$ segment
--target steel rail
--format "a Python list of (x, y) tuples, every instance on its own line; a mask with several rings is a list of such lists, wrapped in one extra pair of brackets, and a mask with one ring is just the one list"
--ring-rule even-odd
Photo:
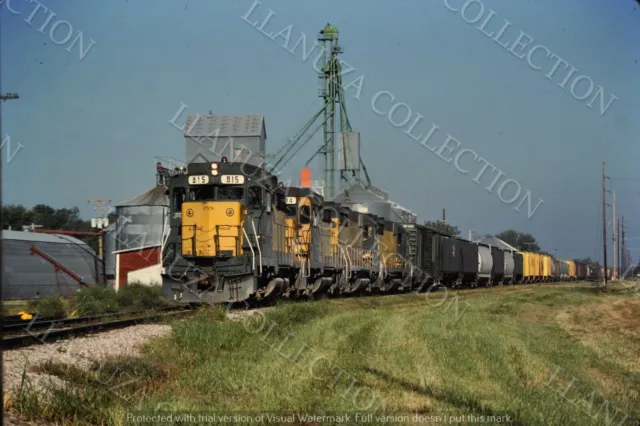
[(172, 316), (185, 314), (195, 312), (191, 309), (187, 309), (183, 309), (160, 313), (139, 317), (105, 322), (101, 322), (60, 329), (49, 330), (37, 333), (32, 333), (29, 331), (25, 334), (3, 338), (0, 342), (0, 349), (6, 350), (22, 348), (39, 344), (45, 344), (68, 338), (95, 332), (103, 332), (148, 322), (152, 322)]

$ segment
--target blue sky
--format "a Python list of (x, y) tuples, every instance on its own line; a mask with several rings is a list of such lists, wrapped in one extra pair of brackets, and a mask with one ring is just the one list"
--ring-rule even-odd
[[(503, 48), (447, 8), (443, 1), (307, 1), (262, 1), (249, 20), (262, 19), (271, 8), (276, 14), (263, 31), (271, 33), (292, 24), (291, 47), (303, 32), (311, 41), (328, 21), (339, 27), (344, 60), (355, 68), (345, 82), (364, 75), (359, 101), (351, 88), (347, 94), (350, 122), (361, 134), (362, 154), (373, 181), (423, 219), (438, 219), (445, 207), (449, 222), (482, 234), (513, 228), (534, 234), (544, 249), (565, 258), (601, 256), (601, 161), (607, 161), (607, 170), (617, 194), (618, 214), (625, 216), (629, 237), (640, 237), (640, 225), (632, 220), (640, 205), (640, 173), (635, 166), (638, 159), (640, 64), (640, 8), (633, 0), (484, 1), (485, 14), (494, 9), (496, 33), (506, 18), (513, 25), (503, 36), (511, 42), (521, 30), (604, 88), (606, 98), (612, 93), (618, 97), (603, 115), (557, 86), (566, 71), (551, 81), (544, 77), (554, 62), (535, 56), (546, 67), (538, 72)], [(265, 114), (269, 152), (273, 153), (321, 108), (313, 56), (304, 62), (300, 50), (293, 56), (242, 19), (254, 1), (88, 1), (42, 2), (56, 14), (43, 34), (37, 31), (48, 15), (42, 11), (32, 19), (32, 26), (25, 22), (35, 5), (23, 0), (12, 0), (10, 6), (21, 15), (11, 14), (3, 3), (0, 14), (3, 92), (19, 92), (21, 99), (2, 104), (3, 133), (10, 135), (12, 148), (3, 147), (3, 203), (49, 204), (55, 207), (78, 206), (87, 219), (94, 211), (86, 200), (101, 197), (118, 201), (136, 196), (155, 185), (154, 156), (184, 157), (183, 135), (168, 122), (184, 102), (190, 113)], [(464, 175), (371, 110), (372, 96), (385, 89), (426, 118), (418, 133), (427, 133), (432, 122), (494, 165), (545, 202), (529, 220), (524, 206), (518, 213), (471, 180), (480, 167), (461, 161), (473, 172)], [(49, 39), (49, 28), (59, 20), (67, 20), (75, 32), (82, 31), (86, 47), (90, 39), (96, 40), (82, 61), (76, 48), (69, 52)], [(317, 146), (317, 138), (283, 170), (293, 178)], [(18, 143), (24, 146), (7, 165), (8, 152), (14, 152)], [(450, 0), (450, 4), (459, 9), (462, 0)], [(630, 241), (630, 247), (640, 247), (640, 239)], [(64, 24), (55, 37), (64, 36)]]

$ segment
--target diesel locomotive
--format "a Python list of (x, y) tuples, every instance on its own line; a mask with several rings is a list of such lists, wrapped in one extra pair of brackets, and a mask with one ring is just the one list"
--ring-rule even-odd
[(286, 187), (264, 168), (242, 162), (233, 162), (222, 156), (220, 161), (191, 163), (171, 175), (167, 190), (170, 200), (169, 229), (163, 248), (163, 291), (166, 297), (184, 303), (222, 303), (264, 299), (270, 297), (311, 297), (322, 294), (385, 293), (424, 290), (434, 285), (450, 287), (559, 281), (585, 279), (589, 273), (588, 268), (571, 261), (560, 261), (541, 254), (509, 251), (485, 244), (467, 241), (418, 224), (396, 222), (329, 201), (309, 187)]

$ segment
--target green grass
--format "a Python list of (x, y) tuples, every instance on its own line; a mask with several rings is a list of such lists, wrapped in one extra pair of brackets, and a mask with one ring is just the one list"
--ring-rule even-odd
[[(618, 424), (628, 414), (627, 425), (640, 418), (640, 368), (637, 363), (640, 350), (640, 296), (618, 288), (606, 293), (587, 284), (570, 283), (561, 285), (519, 286), (431, 294), (339, 299), (309, 303), (285, 303), (253, 316), (242, 316), (239, 322), (225, 319), (223, 310), (203, 310), (188, 318), (173, 323), (174, 333), (147, 346), (141, 363), (163, 372), (155, 374), (143, 368), (136, 371), (148, 388), (143, 399), (131, 389), (132, 401), (94, 396), (93, 415), (84, 408), (80, 417), (68, 409), (45, 409), (24, 396), (26, 416), (77, 424), (126, 424), (126, 413), (135, 410), (150, 413), (160, 409), (166, 412), (265, 412), (348, 413), (363, 412), (382, 414), (485, 416), (509, 416), (514, 425), (566, 425), (607, 424), (604, 411), (608, 410), (610, 424)], [(53, 397), (62, 402), (71, 389)], [(558, 395), (571, 384), (563, 397)], [(370, 424), (389, 424), (374, 420)]]

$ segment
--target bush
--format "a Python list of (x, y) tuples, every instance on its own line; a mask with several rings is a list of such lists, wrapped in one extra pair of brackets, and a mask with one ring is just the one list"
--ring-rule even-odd
[(72, 305), (76, 314), (80, 316), (96, 315), (110, 313), (117, 313), (120, 309), (116, 293), (113, 289), (95, 286), (95, 287), (84, 288), (78, 291), (72, 298)]
[(120, 289), (117, 294), (117, 299), (120, 306), (129, 310), (143, 310), (167, 307), (169, 302), (163, 297), (161, 287), (157, 286), (148, 286), (138, 283), (131, 283)]
[(31, 300), (28, 304), (28, 311), (39, 314), (39, 316), (50, 318), (64, 318), (67, 314), (64, 298), (55, 296), (43, 299)]

